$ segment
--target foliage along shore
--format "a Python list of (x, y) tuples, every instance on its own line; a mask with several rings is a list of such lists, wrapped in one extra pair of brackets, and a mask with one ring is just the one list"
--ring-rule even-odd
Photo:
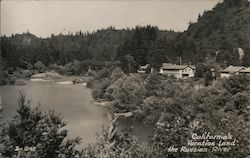
[[(213, 80), (207, 85), (204, 77), (197, 76), (186, 80), (178, 80), (171, 76), (166, 76), (159, 74), (127, 74), (117, 67), (111, 67), (99, 71), (90, 81), (87, 86), (93, 89), (92, 96), (98, 100), (105, 100), (109, 102), (108, 109), (113, 113), (133, 113), (133, 119), (139, 120), (143, 123), (153, 125), (154, 129), (153, 133), (152, 142), (153, 146), (161, 150), (161, 154), (171, 156), (182, 157), (183, 153), (174, 154), (167, 152), (167, 148), (172, 145), (181, 147), (186, 144), (191, 137), (192, 133), (197, 133), (201, 134), (206, 132), (210, 132), (214, 134), (231, 133), (238, 141), (238, 146), (233, 148), (230, 152), (221, 154), (217, 153), (212, 153), (204, 154), (206, 158), (210, 156), (229, 157), (244, 157), (249, 154), (249, 145), (250, 135), (248, 131), (249, 127), (250, 91), (250, 77), (242, 75), (235, 75), (227, 79), (221, 79)], [(186, 154), (189, 155), (196, 156), (191, 154)]]
[[(21, 68), (17, 68), (15, 71), (7, 70), (1, 72), (2, 74), (0, 80), (0, 85), (10, 85), (17, 84), (19, 85), (24, 82), (24, 80), (29, 79), (33, 79), (35, 80), (40, 78), (45, 80), (52, 81), (63, 81), (68, 80), (72, 81), (73, 84), (82, 83), (86, 83), (91, 77), (91, 76), (95, 74), (95, 71), (85, 71), (81, 66), (79, 61), (75, 61), (71, 63), (69, 63), (64, 66), (54, 64), (47, 67), (41, 62), (39, 61), (34, 64), (35, 65), (29, 64), (27, 65), (25, 69)], [(21, 83), (19, 84), (18, 84), (19, 81)]]

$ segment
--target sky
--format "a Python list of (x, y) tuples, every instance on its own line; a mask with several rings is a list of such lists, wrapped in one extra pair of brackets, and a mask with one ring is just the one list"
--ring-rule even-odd
[(68, 34), (69, 31), (73, 33), (80, 30), (84, 32), (88, 31), (91, 32), (95, 30), (112, 26), (118, 29), (134, 27), (138, 25), (150, 25), (157, 26), (161, 29), (166, 30), (183, 31), (187, 29), (189, 21), (196, 22), (198, 15), (203, 13), (206, 10), (210, 10), (221, 0), (3, 0), (1, 2), (1, 35), (5, 35), (9, 36), (13, 34), (27, 32), (27, 31), (40, 37), (48, 37), (52, 34), (60, 34), (58, 33)]

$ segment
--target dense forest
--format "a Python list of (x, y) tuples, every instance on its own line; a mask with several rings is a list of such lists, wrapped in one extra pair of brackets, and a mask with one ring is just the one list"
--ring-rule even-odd
[(35, 36), (29, 33), (13, 35), (12, 37), (2, 37), (3, 64), (14, 69), (17, 67), (22, 68), (26, 68), (28, 64), (34, 64), (38, 61), (40, 61), (47, 66), (53, 64), (64, 65), (75, 60), (84, 61), (87, 63), (98, 63), (106, 61), (115, 61), (123, 59), (123, 54), (128, 55), (131, 51), (133, 56), (141, 56), (135, 59), (137, 65), (147, 63), (145, 52), (148, 54), (153, 50), (159, 49), (163, 55), (170, 46), (164, 45), (174, 38), (176, 34), (172, 31), (161, 31), (156, 27), (146, 26), (148, 27), (139, 27), (139, 26), (134, 29), (118, 30), (112, 27), (91, 33), (84, 33), (78, 32), (73, 35), (53, 35), (49, 38), (44, 39), (35, 37)]
[[(249, 41), (250, 33), (250, 2), (246, 0), (224, 0), (224, 3), (219, 3), (215, 6), (213, 10), (204, 12), (203, 16), (199, 15), (197, 23), (190, 23), (188, 30), (178, 36), (176, 45), (180, 52), (183, 57), (189, 61), (200, 61), (204, 60), (204, 56), (210, 56), (215, 58), (217, 62), (228, 65), (232, 64), (237, 65), (241, 65), (250, 66), (250, 39)], [(238, 52), (235, 48), (242, 48), (245, 52), (244, 58), (240, 59)]]
[[(196, 64), (200, 62), (204, 62), (207, 58), (211, 58), (214, 62), (218, 63), (223, 67), (231, 64), (236, 65), (241, 65), (250, 66), (250, 43), (249, 39), (250, 33), (250, 6), (248, 0), (226, 0), (222, 3), (218, 3), (213, 10), (204, 12), (203, 15), (199, 15), (197, 23), (190, 22), (189, 28), (185, 31), (181, 33), (172, 31), (160, 30), (154, 26), (138, 26), (135, 28), (118, 30), (112, 27), (95, 31), (91, 33), (83, 32), (70, 33), (67, 35), (52, 35), (48, 38), (38, 38), (30, 33), (16, 34), (9, 37), (5, 36), (1, 37), (2, 55), (3, 58), (1, 62), (4, 67), (9, 69), (26, 68), (28, 64), (34, 64), (40, 60), (44, 65), (48, 66), (52, 64), (63, 65), (72, 62), (76, 60), (83, 61), (85, 66), (89, 67), (91, 62), (99, 65), (105, 61), (113, 62), (118, 61), (122, 69), (127, 73), (129, 66), (134, 69), (130, 70), (134, 72), (139, 65), (144, 65), (148, 63), (157, 68), (164, 62), (179, 63), (179, 58), (182, 57), (183, 63), (192, 64)], [(238, 51), (238, 47), (244, 49), (242, 57)]]
[(95, 60), (100, 61), (107, 60), (111, 61), (118, 46), (130, 35), (129, 31), (123, 30), (116, 31), (113, 27), (103, 30), (99, 30), (95, 32), (91, 33), (87, 33), (77, 32), (76, 34), (64, 35), (61, 34), (57, 35), (53, 35), (49, 38), (39, 38), (33, 35), (28, 32), (23, 34), (17, 34), (10, 37), (2, 37), (2, 48), (3, 52), (2, 56), (6, 59), (7, 65), (14, 67), (25, 67), (29, 63), (33, 64), (38, 61), (40, 61), (46, 65), (55, 64), (64, 65), (76, 59), (79, 60)]

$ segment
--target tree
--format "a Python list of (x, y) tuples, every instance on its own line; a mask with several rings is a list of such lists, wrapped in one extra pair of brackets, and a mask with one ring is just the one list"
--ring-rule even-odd
[(132, 71), (132, 66), (133, 66), (135, 62), (133, 56), (132, 56), (128, 54), (125, 56), (125, 57), (127, 61), (128, 65), (128, 73), (131, 73)]
[(155, 49), (151, 51), (147, 54), (147, 60), (153, 68), (156, 68), (157, 70), (161, 67), (162, 63), (168, 62), (168, 60), (165, 54), (165, 50), (163, 49)]
[(34, 149), (29, 153), (34, 155), (38, 158), (72, 158), (80, 152), (75, 149), (76, 145), (80, 143), (80, 138), (71, 139), (67, 139), (67, 131), (62, 128), (67, 124), (62, 121), (61, 117), (57, 116), (54, 112), (50, 112), (46, 114), (40, 111), (37, 107), (32, 109), (29, 102), (30, 101), (26, 102), (24, 92), (20, 92), (19, 104), (19, 108), (16, 115), (11, 122), (4, 126), (1, 132), (0, 139), (0, 145), (2, 148), (0, 152), (3, 156), (7, 157), (11, 157), (16, 156), (22, 154), (26, 154), (23, 149), (16, 153), (15, 150), (17, 148), (22, 149), (26, 148), (30, 148)]
[(245, 52), (242, 63), (243, 66), (250, 67), (250, 47), (247, 47), (245, 50)]
[(248, 77), (244, 75), (234, 75), (227, 79), (223, 82), (223, 85), (227, 90), (228, 91), (232, 94), (236, 94), (236, 93), (244, 91), (249, 89), (250, 80), (249, 77)]
[(125, 74), (124, 73), (121, 69), (121, 68), (118, 67), (113, 70), (111, 76), (110, 74), (111, 84), (112, 84), (116, 81), (121, 77)]
[(204, 82), (205, 86), (211, 85), (210, 84), (213, 79), (213, 74), (210, 66), (209, 65), (209, 64), (198, 63), (196, 66), (196, 69), (195, 76), (197, 79), (200, 78), (204, 78)]
[(95, 144), (92, 144), (83, 150), (83, 155), (88, 158), (92, 157), (101, 158), (146, 158), (157, 157), (157, 152), (151, 147), (149, 145), (140, 143), (136, 137), (132, 134), (130, 130), (126, 131), (119, 131), (117, 127), (118, 119), (120, 118), (116, 117), (114, 118), (110, 118), (110, 123), (108, 128), (103, 128), (101, 132), (99, 133)]
[(195, 75), (196, 78), (203, 78), (205, 75), (206, 66), (204, 64), (200, 63), (199, 62), (196, 66), (196, 70)]
[(210, 84), (213, 79), (213, 77), (212, 72), (210, 68), (208, 68), (205, 74), (205, 86), (211, 85)]
[(44, 72), (46, 68), (44, 64), (40, 61), (38, 61), (34, 64), (34, 68), (40, 72)]
[(134, 110), (138, 109), (138, 106), (142, 103), (143, 99), (146, 95), (146, 92), (145, 85), (142, 78), (138, 75), (132, 74), (128, 75), (124, 75), (106, 89), (111, 92), (112, 92), (112, 96), (115, 101), (116, 101), (114, 105), (113, 105), (115, 110), (118, 105), (118, 112), (125, 112)]
[(246, 3), (248, 3), (248, 1), (246, 0), (224, 0), (225, 5), (230, 6), (228, 7), (233, 7)]

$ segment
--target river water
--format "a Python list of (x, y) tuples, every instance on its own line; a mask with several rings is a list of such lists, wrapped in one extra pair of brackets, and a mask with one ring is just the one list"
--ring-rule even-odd
[[(23, 90), (25, 94), (27, 99), (30, 100), (32, 106), (38, 106), (40, 103), (40, 107), (43, 111), (54, 110), (58, 115), (59, 113), (67, 124), (66, 128), (69, 132), (69, 137), (74, 137), (78, 136), (82, 138), (82, 146), (84, 146), (95, 141), (96, 137), (96, 133), (100, 131), (103, 126), (107, 126), (109, 122), (107, 117), (107, 113), (104, 107), (98, 106), (93, 103), (93, 99), (91, 94), (91, 90), (80, 84), (74, 85), (70, 85), (58, 84), (55, 82), (33, 82), (27, 81), (27, 84), (23, 86), (12, 85), (0, 86), (0, 90), (2, 97), (2, 103), (4, 107), (2, 112), (0, 112), (1, 117), (0, 122), (2, 123), (11, 120), (15, 114), (18, 107), (17, 101), (19, 96), (19, 91)], [(145, 141), (149, 140), (149, 136), (152, 131), (149, 127), (146, 127), (137, 122), (126, 120), (120, 121), (120, 128), (127, 128), (131, 126), (135, 127), (134, 128), (134, 133), (138, 136), (140, 140)]]

